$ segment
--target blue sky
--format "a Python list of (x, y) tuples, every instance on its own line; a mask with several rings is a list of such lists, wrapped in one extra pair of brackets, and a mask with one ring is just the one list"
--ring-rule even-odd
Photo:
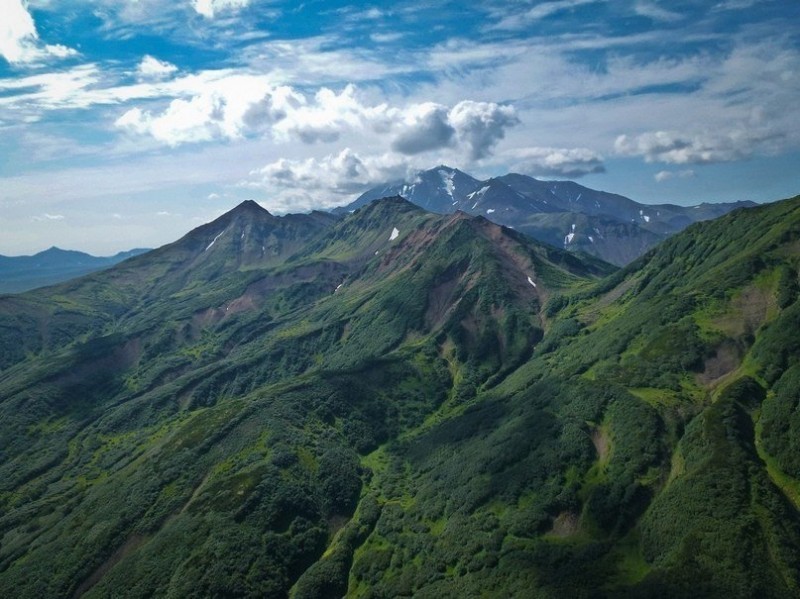
[(608, 0), (496, 1), (360, 3), (314, 0), (302, 3), (261, 0), (0, 0), (0, 254), (34, 253), (53, 244), (100, 254), (166, 243), (248, 198), (277, 213), (343, 205), (369, 186), (445, 163), (482, 178), (517, 171), (541, 178), (567, 178), (644, 202), (769, 201), (800, 194), (800, 3), (795, 0)]

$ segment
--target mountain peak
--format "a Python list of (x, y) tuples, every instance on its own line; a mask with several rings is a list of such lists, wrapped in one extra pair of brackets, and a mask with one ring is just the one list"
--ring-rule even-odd
[(242, 202), (232, 209), (229, 213), (249, 213), (266, 214), (271, 215), (271, 213), (257, 202), (253, 200), (249, 199)]
[(395, 195), (376, 199), (360, 209), (363, 214), (370, 214), (379, 213), (384, 214), (414, 212), (423, 212), (423, 210), (417, 205), (400, 195)]

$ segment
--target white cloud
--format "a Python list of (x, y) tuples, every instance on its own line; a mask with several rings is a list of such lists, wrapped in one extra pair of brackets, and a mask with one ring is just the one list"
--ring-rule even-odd
[(270, 83), (263, 77), (247, 75), (229, 75), (213, 80), (173, 82), (169, 89), (180, 87), (188, 90), (200, 89), (199, 93), (187, 93), (188, 99), (178, 98), (171, 101), (166, 109), (159, 113), (135, 107), (128, 110), (115, 121), (116, 127), (129, 133), (142, 136), (149, 136), (172, 147), (182, 144), (207, 141), (220, 138), (235, 139), (243, 137), (246, 132), (245, 114), (270, 90)]
[(308, 144), (329, 144), (338, 142), (344, 134), (357, 134), (383, 148), (389, 145), (396, 151), (409, 155), (449, 147), (457, 148), (472, 160), (486, 158), (505, 134), (506, 129), (519, 123), (514, 107), (487, 102), (461, 101), (452, 107), (426, 102), (397, 106), (369, 103), (360, 98), (354, 85), (347, 85), (340, 93), (323, 86), (310, 98), (289, 86), (274, 86), (259, 76), (233, 75), (205, 83), (203, 91), (172, 100), (162, 111), (130, 108), (116, 120), (115, 127), (138, 136), (148, 136), (173, 147), (181, 144), (266, 135), (277, 142), (299, 141)]
[(639, 15), (658, 21), (669, 23), (678, 21), (683, 18), (681, 14), (663, 8), (652, 2), (640, 1), (635, 4), (634, 11)]
[(62, 45), (52, 45), (42, 43), (39, 38), (34, 21), (23, 0), (0, 0), (0, 13), (3, 17), (0, 21), (0, 55), (11, 64), (37, 63), (50, 58), (64, 58), (78, 54), (75, 50)]
[(178, 71), (178, 69), (175, 65), (168, 62), (159, 60), (149, 55), (145, 55), (137, 68), (137, 74), (142, 79), (159, 79), (167, 77)]
[(298, 94), (293, 95), (295, 102), (287, 102), (285, 108), (285, 116), (275, 124), (273, 131), (277, 138), (286, 140), (295, 136), (306, 143), (325, 142), (335, 142), (344, 131), (373, 126), (380, 130), (385, 130), (392, 116), (386, 114), (387, 108), (385, 104), (374, 106), (366, 106), (357, 99), (354, 86), (348, 84), (340, 94), (323, 86), (315, 95), (313, 102), (308, 102)]
[(55, 214), (45, 213), (40, 216), (34, 216), (32, 220), (40, 222), (53, 221), (57, 221), (64, 220), (66, 216), (59, 214)]
[(654, 175), (655, 181), (659, 183), (672, 179), (679, 178), (692, 178), (696, 176), (695, 170), (690, 169), (675, 171), (670, 171), (664, 170), (660, 171)]
[(618, 154), (629, 156), (641, 156), (649, 163), (659, 162), (670, 164), (698, 164), (734, 161), (749, 157), (760, 147), (764, 147), (777, 142), (783, 137), (782, 133), (746, 128), (722, 132), (702, 132), (689, 134), (672, 131), (655, 131), (633, 136), (619, 135), (615, 141), (615, 149)]
[(272, 210), (278, 212), (316, 208), (328, 208), (342, 204), (354, 194), (365, 190), (381, 182), (407, 177), (413, 170), (405, 159), (390, 154), (362, 157), (348, 147), (337, 154), (330, 154), (320, 159), (310, 158), (303, 160), (280, 159), (250, 173), (258, 179), (240, 182), (241, 187), (270, 191), (268, 197), (260, 202)]
[[(515, 14), (503, 16), (499, 22), (492, 26), (493, 29), (508, 30), (516, 30), (523, 29), (532, 23), (544, 19), (560, 12), (571, 10), (583, 5), (596, 3), (600, 0), (557, 0), (555, 1), (545, 2), (541, 3), (526, 11)], [(508, 12), (508, 6), (505, 6), (503, 13)]]
[(714, 6), (714, 10), (742, 10), (749, 9), (765, 0), (725, 0), (727, 1), (721, 2)]
[(602, 156), (587, 148), (568, 148), (528, 147), (507, 152), (506, 156), (512, 163), (511, 170), (535, 176), (545, 176), (549, 177), (558, 176), (576, 178), (588, 174), (601, 173), (605, 171)]
[(374, 33), (370, 34), (370, 39), (374, 42), (380, 44), (388, 44), (393, 42), (398, 41), (404, 37), (404, 34), (399, 32), (389, 32), (385, 33)]
[(456, 131), (458, 140), (468, 146), (470, 159), (477, 160), (488, 156), (494, 146), (504, 137), (506, 128), (513, 126), (520, 123), (515, 110), (512, 106), (502, 106), (495, 103), (463, 101), (453, 107), (448, 116), (450, 123)]
[(214, 18), (217, 13), (225, 10), (234, 9), (239, 9), (249, 5), (250, 0), (192, 0), (192, 5), (196, 12), (207, 18)]
[(406, 110), (399, 125), (400, 130), (391, 145), (392, 149), (401, 153), (411, 155), (448, 146), (453, 141), (456, 131), (449, 121), (448, 107), (442, 105), (428, 102), (412, 106)]

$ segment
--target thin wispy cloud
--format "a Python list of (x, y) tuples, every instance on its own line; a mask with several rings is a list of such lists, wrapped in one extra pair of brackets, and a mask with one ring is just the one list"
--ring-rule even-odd
[[(505, 30), (519, 30), (528, 26), (537, 21), (551, 17), (565, 11), (570, 11), (582, 6), (599, 2), (601, 0), (555, 0), (557, 1), (544, 2), (540, 3), (529, 9), (511, 14), (503, 17), (496, 23), (491, 26), (490, 29)], [(514, 6), (506, 7), (506, 10), (514, 10)]]
[[(686, 186), (696, 182), (722, 200), (729, 180), (760, 164), (787, 164), (800, 150), (800, 41), (780, 24), (800, 18), (800, 5), (743, 0), (709, 1), (676, 5), (657, 0), (557, 0), (533, 3), (465, 2), (446, 10), (419, 1), (392, 6), (353, 4), (332, 8), (270, 0), (201, 0), (116, 2), (111, 0), (0, 0), (9, 19), (0, 24), (0, 154), (0, 199), (7, 207), (5, 227), (47, 214), (69, 216), (73, 205), (127, 215), (121, 226), (133, 226), (146, 212), (135, 203), (145, 194), (165, 203), (146, 211), (196, 216), (252, 196), (283, 211), (345, 203), (368, 185), (443, 162), (486, 177), (513, 170), (543, 177), (578, 177), (606, 189), (639, 194), (635, 200), (682, 201)], [(777, 182), (791, 193), (791, 168), (775, 168)], [(768, 200), (766, 186), (744, 186), (745, 197)], [(173, 219), (164, 218), (159, 226), (166, 240)]]
[(636, 14), (645, 17), (658, 21), (669, 23), (673, 23), (681, 20), (685, 17), (681, 13), (669, 10), (653, 2), (639, 1), (634, 6), (634, 10)]
[(653, 176), (656, 182), (660, 183), (674, 179), (682, 179), (693, 178), (697, 175), (694, 169), (687, 169), (683, 170), (675, 171), (664, 170), (660, 171)]

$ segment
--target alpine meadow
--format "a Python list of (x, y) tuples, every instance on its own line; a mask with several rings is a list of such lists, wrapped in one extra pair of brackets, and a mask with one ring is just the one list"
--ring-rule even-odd
[(780, 0), (547, 0), (363, 3), (346, 0), (0, 0), (0, 597), (19, 599), (259, 598), (264, 599), (786, 599), (800, 596), (800, 106), (800, 3)]

